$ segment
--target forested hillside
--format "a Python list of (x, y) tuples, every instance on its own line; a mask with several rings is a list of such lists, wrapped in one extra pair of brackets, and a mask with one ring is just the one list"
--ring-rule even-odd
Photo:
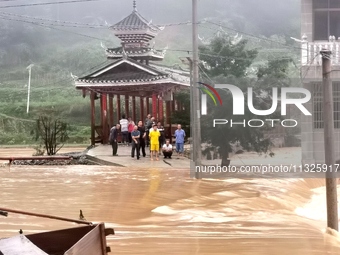
[[(104, 47), (117, 47), (119, 42), (108, 28), (132, 12), (132, 1), (120, 0), (104, 0), (94, 2), (81, 2), (69, 4), (26, 6), (19, 5), (28, 1), (0, 2), (0, 144), (28, 144), (34, 141), (30, 133), (34, 125), (34, 121), (41, 112), (52, 109), (60, 113), (61, 117), (71, 125), (70, 142), (89, 143), (89, 99), (83, 99), (79, 91), (74, 90), (72, 74), (80, 77), (106, 61)], [(295, 64), (291, 66), (291, 76), (298, 76), (299, 56), (298, 45), (289, 37), (299, 37), (300, 23), (299, 24), (300, 0), (273, 1), (269, 0), (248, 0), (244, 1), (218, 0), (201, 0), (199, 4), (199, 19), (202, 21), (199, 26), (200, 37), (205, 44), (218, 33), (227, 33), (238, 38), (246, 38), (249, 42), (247, 47), (257, 49), (260, 53), (253, 65), (260, 66), (270, 59), (291, 57)], [(191, 0), (139, 0), (136, 7), (140, 13), (155, 24), (164, 25), (165, 29), (156, 37), (155, 48), (161, 49), (168, 46), (167, 54), (163, 64), (171, 65), (180, 62), (177, 57), (189, 55), (186, 51), (191, 51), (191, 25), (184, 23), (191, 20)], [(28, 73), (26, 66), (34, 64), (32, 71), (30, 113), (26, 113)], [(44, 3), (49, 2), (40, 0), (33, 3)]]

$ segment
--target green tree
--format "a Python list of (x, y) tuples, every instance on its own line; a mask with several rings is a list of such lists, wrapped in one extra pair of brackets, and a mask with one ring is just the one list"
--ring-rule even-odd
[(235, 77), (245, 77), (246, 75), (247, 69), (253, 62), (256, 57), (257, 57), (258, 51), (254, 49), (247, 49), (247, 40), (235, 41), (236, 39), (233, 37), (228, 36), (224, 34), (225, 35), (218, 36), (213, 39), (209, 45), (203, 46), (200, 47), (200, 59), (206, 63), (205, 70), (210, 76), (215, 77), (220, 75), (224, 75), (226, 76), (231, 75)]
[[(272, 104), (272, 87), (289, 86), (289, 80), (286, 73), (290, 62), (289, 60), (273, 60), (258, 69), (256, 77), (251, 79), (247, 76), (247, 72), (257, 55), (256, 50), (251, 50), (247, 49), (247, 41), (243, 40), (236, 44), (226, 34), (222, 38), (218, 37), (213, 40), (209, 46), (202, 47), (200, 51), (206, 53), (201, 55), (201, 59), (206, 62), (204, 69), (210, 75), (212, 80), (216, 83), (234, 84), (242, 90), (244, 95), (245, 115), (233, 115), (233, 101), (232, 94), (226, 90), (218, 90), (224, 105), (216, 107), (210, 102), (208, 109), (210, 111), (206, 116), (202, 116), (202, 140), (208, 145), (206, 151), (217, 150), (222, 158), (223, 167), (231, 162), (227, 159), (232, 151), (232, 145), (237, 143), (246, 150), (267, 153), (273, 155), (270, 150), (271, 143), (269, 139), (264, 136), (264, 131), (271, 128), (272, 123), (264, 120), (269, 119), (279, 119), (277, 112), (273, 113), (272, 116), (261, 116), (255, 115), (249, 111), (247, 106), (248, 87), (253, 87), (253, 104), (256, 110), (266, 110), (271, 108)], [(229, 121), (228, 125), (218, 125), (214, 128), (212, 128), (213, 119), (225, 119)], [(251, 125), (260, 125), (262, 120), (265, 123), (263, 127), (254, 128), (247, 125), (247, 121), (251, 119), (258, 119)], [(230, 125), (231, 121), (241, 123), (246, 119), (246, 125)], [(214, 58), (210, 56), (220, 56)]]

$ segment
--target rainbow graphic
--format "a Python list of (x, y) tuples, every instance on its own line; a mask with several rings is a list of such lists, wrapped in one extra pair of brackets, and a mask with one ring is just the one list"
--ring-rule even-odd
[(202, 115), (206, 115), (207, 113), (207, 102), (206, 95), (209, 95), (210, 97), (213, 101), (215, 105), (216, 106), (217, 106), (217, 102), (216, 98), (217, 98), (220, 104), (221, 105), (222, 105), (222, 101), (220, 96), (216, 90), (216, 89), (209, 85), (201, 82), (198, 82), (198, 84), (202, 85), (202, 86), (198, 88), (205, 94), (202, 94), (201, 107), (201, 113)]

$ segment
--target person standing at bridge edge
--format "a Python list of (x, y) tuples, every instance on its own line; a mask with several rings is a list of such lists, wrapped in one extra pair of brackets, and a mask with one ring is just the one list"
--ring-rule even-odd
[(110, 133), (109, 140), (112, 146), (112, 155), (114, 156), (118, 156), (117, 152), (118, 148), (118, 141), (117, 141), (119, 129), (120, 129), (120, 124), (116, 124), (116, 126), (113, 126), (110, 131)]
[(148, 114), (144, 124), (145, 124), (146, 138), (146, 147), (150, 146), (149, 145), (149, 131), (151, 127), (152, 129), (152, 125), (151, 114)]
[(182, 129), (180, 124), (178, 124), (178, 128), (175, 132), (176, 144), (176, 151), (180, 157), (181, 155), (182, 157), (184, 150), (184, 145), (185, 137), (186, 135), (184, 130)]
[(142, 154), (144, 158), (146, 155), (145, 149), (145, 145), (146, 131), (142, 121), (139, 121), (138, 124), (138, 130), (140, 133), (140, 143), (139, 150), (142, 150)]
[(134, 126), (134, 130), (131, 132), (132, 144), (131, 157), (134, 158), (135, 152), (136, 151), (137, 156), (137, 160), (139, 160), (140, 156), (140, 152), (139, 148), (140, 144), (140, 131), (138, 131), (138, 127), (136, 126)]
[(126, 118), (124, 113), (122, 116), (122, 118), (119, 122), (121, 127), (122, 139), (122, 143), (126, 145), (127, 147), (129, 143), (128, 138), (129, 133), (128, 130), (128, 124), (129, 124), (127, 119)]
[(151, 152), (150, 157), (151, 155), (151, 161), (153, 161), (154, 156), (154, 154), (157, 161), (159, 160), (159, 141), (160, 133), (157, 128), (157, 125), (154, 124), (153, 129), (151, 130), (149, 134), (150, 142), (150, 148)]

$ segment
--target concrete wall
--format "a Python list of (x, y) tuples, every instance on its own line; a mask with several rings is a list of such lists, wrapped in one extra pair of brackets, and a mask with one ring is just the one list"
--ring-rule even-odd
[[(304, 116), (304, 114), (301, 118), (301, 140), (302, 162), (303, 164), (320, 163), (324, 163), (325, 158), (324, 137), (324, 133), (323, 129), (314, 129), (313, 122), (313, 116)], [(340, 159), (340, 129), (334, 129), (335, 136), (334, 139), (335, 143), (334, 143), (336, 159)], [(312, 99), (307, 103), (303, 105), (313, 114), (313, 92), (314, 86), (309, 82), (304, 83), (304, 88), (308, 89), (312, 95)], [(334, 71), (334, 80), (340, 80), (340, 74)], [(312, 80), (318, 80), (321, 84), (321, 73), (319, 73), (319, 79), (309, 79)], [(319, 69), (322, 67), (314, 67), (312, 69)], [(312, 73), (316, 73), (316, 71), (312, 70)]]
[[(313, 124), (313, 116), (303, 116), (301, 118), (301, 135), (302, 157), (302, 163), (323, 163), (325, 158), (324, 153), (324, 136), (323, 129), (314, 129)], [(321, 63), (317, 63), (317, 65), (310, 65), (302, 66), (301, 71), (303, 79), (303, 86), (311, 92), (312, 98), (307, 104), (304, 104), (307, 109), (313, 114), (313, 85), (311, 82), (322, 82), (322, 72)], [(313, 8), (312, 4), (313, 0), (301, 0), (301, 36), (305, 34), (307, 36), (307, 40), (311, 42), (313, 41)], [(340, 129), (335, 129), (335, 154), (337, 159), (340, 159)], [(333, 81), (340, 81), (340, 72), (332, 72), (331, 77)], [(340, 69), (340, 66), (336, 66), (332, 69)]]

